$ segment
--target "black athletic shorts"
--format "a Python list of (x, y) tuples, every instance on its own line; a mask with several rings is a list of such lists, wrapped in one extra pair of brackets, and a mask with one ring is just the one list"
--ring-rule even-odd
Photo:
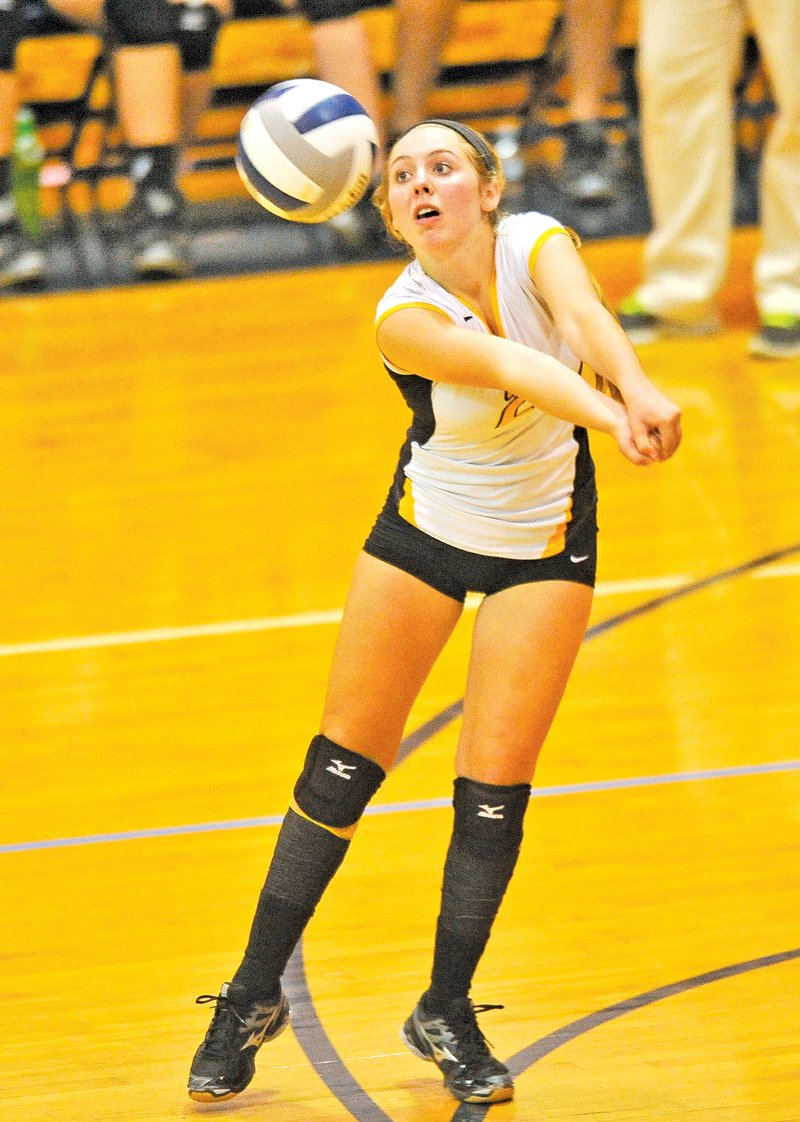
[(580, 496), (576, 494), (573, 500), (573, 519), (567, 525), (564, 550), (557, 555), (540, 559), (508, 559), (469, 552), (444, 543), (417, 528), (399, 515), (391, 495), (378, 518), (364, 545), (365, 552), (411, 574), (430, 586), (462, 603), (469, 591), (489, 595), (520, 584), (552, 580), (569, 581), (595, 587), (597, 551), (596, 491), (592, 480)]

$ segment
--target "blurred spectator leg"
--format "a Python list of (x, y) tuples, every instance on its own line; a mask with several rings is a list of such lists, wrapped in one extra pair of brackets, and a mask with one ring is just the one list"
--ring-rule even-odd
[(438, 80), (443, 50), (452, 32), (460, 0), (395, 0), (396, 22), (396, 51), (392, 85), (394, 101), (391, 129), (392, 135), (399, 135), (428, 115), (428, 99)]
[(178, 49), (170, 44), (122, 47), (114, 51), (113, 60), (117, 106), (121, 129), (131, 154), (131, 172), (135, 192), (124, 214), (125, 233), (132, 243), (134, 272), (143, 277), (178, 277), (188, 275), (192, 268), (189, 245), (183, 227), (184, 201), (177, 184), (181, 129), (181, 95), (182, 73)]
[(15, 119), (18, 107), (17, 81), (13, 68), (16, 43), (19, 32), (16, 4), (0, 12), (0, 289), (35, 287), (43, 282), (45, 275), (45, 262), (42, 248), (34, 243), (18, 219), (12, 191), (12, 150)]
[(733, 85), (742, 59), (743, 21), (740, 0), (721, 3), (717, 0), (642, 0), (639, 51), (642, 153), (654, 224), (644, 246), (644, 282), (619, 307), (621, 323), (633, 341), (643, 343), (666, 334), (707, 334), (720, 327), (715, 301), (727, 267), (733, 207), (734, 161)]
[(762, 246), (756, 260), (754, 273), (755, 293), (760, 319), (760, 330), (750, 341), (749, 352), (760, 357), (776, 358), (800, 356), (800, 63), (797, 58), (800, 45), (800, 7), (795, 0), (762, 0), (751, 7), (751, 17), (770, 78), (777, 111), (762, 157), (760, 193)]
[[(207, 29), (202, 33), (203, 45), (192, 53), (192, 58), (183, 58), (181, 90), (181, 125), (180, 142), (182, 154), (196, 141), (197, 128), (203, 114), (210, 105), (214, 91), (212, 71), (213, 53), (221, 26), (234, 15), (234, 0), (213, 0), (213, 33)], [(180, 6), (185, 13), (184, 18), (208, 19), (211, 5), (207, 4), (191, 6), (184, 1)], [(201, 6), (204, 10), (202, 17), (197, 12)], [(174, 4), (180, 0), (172, 0)]]
[[(345, 15), (341, 4), (321, 4), (319, 0), (305, 4), (305, 13), (311, 22), (311, 34), (319, 77), (344, 89), (356, 98), (375, 122), (379, 139), (376, 172), (382, 165), (386, 135), (378, 76), (373, 62), (370, 43), (365, 25), (358, 14)], [(335, 233), (339, 249), (346, 255), (366, 252), (383, 234), (383, 228), (371, 203), (371, 191), (362, 201), (350, 210), (329, 220), (329, 227)], [(331, 18), (319, 18), (329, 9)]]
[(371, 54), (370, 42), (363, 22), (356, 14), (345, 18), (332, 18), (311, 23), (311, 34), (319, 77), (346, 90), (358, 100), (376, 124), (382, 149), (385, 133), (378, 80)]
[(567, 48), (570, 95), (563, 161), (563, 191), (572, 202), (601, 204), (613, 201), (618, 194), (605, 110), (605, 99), (613, 85), (616, 32), (620, 0), (564, 0), (564, 24)]
[(128, 0), (106, 0), (105, 9), (117, 44), (113, 54), (116, 98), (121, 129), (132, 156), (133, 199), (126, 209), (125, 223), (133, 248), (133, 268), (142, 277), (182, 277), (192, 272), (190, 245), (184, 228), (185, 202), (177, 181), (182, 147), (191, 137), (211, 93), (210, 69), (221, 20), (231, 15), (231, 0), (151, 0), (137, 8)]

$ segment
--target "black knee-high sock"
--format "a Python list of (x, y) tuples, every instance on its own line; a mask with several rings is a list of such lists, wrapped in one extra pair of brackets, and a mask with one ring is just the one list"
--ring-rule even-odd
[(178, 158), (179, 151), (177, 143), (132, 149), (131, 174), (138, 191), (157, 189), (167, 194), (176, 193)]
[(289, 809), (282, 825), (265, 883), (260, 896), (243, 961), (232, 980), (245, 988), (247, 998), (254, 1000), (272, 997), (294, 949), (330, 881), (338, 869), (349, 847), (349, 838), (369, 802), (385, 778), (385, 772), (379, 764), (336, 743), (322, 733), (311, 740), (301, 774), (294, 788), (295, 804), (302, 813)]
[(522, 825), (530, 794), (530, 784), (520, 784), (505, 786), (486, 784), (459, 777), (454, 784), (454, 827), (445, 865), (430, 987), (423, 998), (424, 1007), (431, 1013), (444, 1012), (453, 1000), (468, 996), (473, 977), (488, 940), (492, 926), (516, 864), (522, 837)]
[(245, 987), (250, 1001), (272, 997), (291, 955), (327, 886), (342, 863), (350, 842), (289, 809), (283, 822), (267, 877), (259, 898), (244, 958), (232, 980)]
[(11, 189), (11, 160), (10, 156), (2, 156), (0, 159), (0, 198), (10, 193)]

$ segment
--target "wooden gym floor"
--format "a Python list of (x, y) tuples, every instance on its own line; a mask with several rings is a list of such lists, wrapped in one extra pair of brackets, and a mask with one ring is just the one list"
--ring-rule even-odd
[[(204, 1117), (283, 1122), (476, 1122), (487, 1109), (456, 1107), (433, 1069), (404, 1051), (397, 1030), (427, 981), (441, 867), (448, 834), (452, 760), (472, 614), (468, 611), (412, 714), (404, 759), (388, 779), (289, 971), (295, 1029), (262, 1050), (254, 1084), (237, 1100), (206, 1109), (185, 1097), (187, 1068), (210, 1015), (193, 998), (216, 990), (236, 966), (282, 813), (318, 715), (335, 628), (354, 557), (386, 490), (408, 417), (375, 356), (370, 322), (375, 301), (398, 268), (396, 261), (277, 275), (5, 300), (0, 309), (7, 358), (3, 374), (0, 689), (3, 1122), (163, 1122)], [(594, 438), (602, 501), (601, 573), (592, 626), (540, 768), (520, 866), (475, 985), (474, 999), (505, 1004), (481, 1020), (495, 1050), (519, 1072), (516, 1102), (490, 1109), (495, 1121), (791, 1122), (800, 1119), (800, 745), (800, 482), (800, 362), (764, 363), (745, 358), (754, 232), (736, 235), (723, 334), (707, 341), (663, 343), (643, 351), (650, 374), (685, 407), (685, 445), (669, 465), (644, 471), (628, 466), (604, 437)], [(614, 300), (636, 282), (640, 245), (613, 241), (588, 247), (586, 257)]]

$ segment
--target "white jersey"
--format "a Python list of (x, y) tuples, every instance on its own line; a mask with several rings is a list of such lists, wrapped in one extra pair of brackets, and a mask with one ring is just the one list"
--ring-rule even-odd
[[(503, 390), (434, 382), (396, 367), (383, 355), (386, 366), (412, 410), (414, 419), (401, 455), (390, 499), (402, 517), (440, 541), (467, 551), (501, 557), (527, 559), (547, 557), (562, 552), (576, 485), (594, 475), (584, 433), (569, 423), (547, 415), (537, 407)], [(502, 218), (497, 232), (492, 300), (501, 335), (559, 359), (579, 377), (580, 363), (560, 335), (532, 278), (537, 253), (550, 235), (568, 232), (556, 220), (540, 214), (527, 212)], [(453, 296), (425, 273), (416, 260), (405, 269), (377, 304), (376, 325), (400, 308), (430, 308), (444, 314), (461, 327), (480, 333), (492, 333), (478, 310)]]

